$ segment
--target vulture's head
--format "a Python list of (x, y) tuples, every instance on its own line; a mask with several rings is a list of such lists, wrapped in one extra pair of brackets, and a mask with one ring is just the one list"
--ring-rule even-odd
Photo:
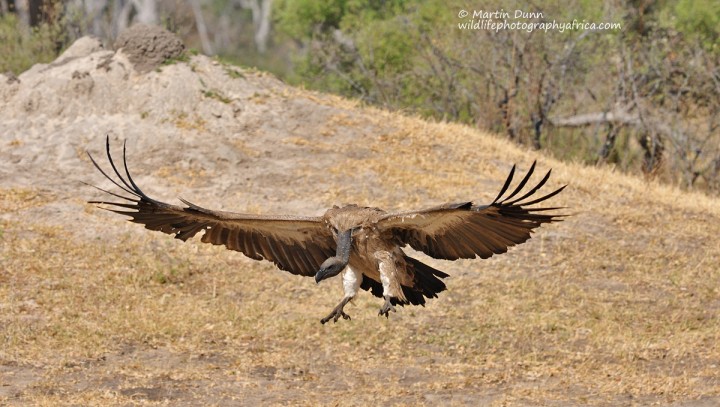
[(336, 252), (336, 256), (329, 258), (323, 262), (315, 276), (315, 279), (317, 283), (325, 279), (338, 275), (349, 263), (350, 250), (352, 243), (352, 235), (353, 229), (349, 229), (341, 232), (334, 231), (337, 245)]
[(340, 258), (336, 257), (330, 257), (322, 263), (319, 270), (315, 275), (316, 284), (323, 280), (337, 275), (344, 269), (348, 262), (343, 262)]

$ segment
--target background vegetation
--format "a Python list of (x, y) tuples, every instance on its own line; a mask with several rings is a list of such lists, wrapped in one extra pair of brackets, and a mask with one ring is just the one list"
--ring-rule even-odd
[(431, 0), (382, 1), (378, 0), (104, 0), (51, 3), (34, 0), (27, 3), (2, 0), (0, 27), (0, 71), (20, 72), (35, 62), (47, 62), (72, 40), (90, 32), (111, 42), (123, 28), (136, 21), (162, 24), (181, 35), (190, 46), (233, 62), (269, 70), (290, 83), (360, 99), (364, 102), (433, 118), (464, 123), (501, 134), (532, 149), (547, 149), (560, 158), (600, 165), (613, 165), (629, 172), (638, 172), (686, 187), (718, 192), (720, 187), (720, 2), (716, 0), (658, 0), (541, 2), (511, 1), (483, 2), (482, 9), (543, 13), (537, 22), (571, 22), (620, 23), (620, 30), (518, 31), (461, 30), (457, 25), (470, 19), (458, 17), (459, 10), (469, 7), (468, 2)]

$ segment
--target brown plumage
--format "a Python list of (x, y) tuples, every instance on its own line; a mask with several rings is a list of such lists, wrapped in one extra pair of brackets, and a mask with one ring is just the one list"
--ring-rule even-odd
[(317, 282), (343, 273), (344, 298), (332, 312), (320, 322), (350, 318), (342, 309), (362, 288), (385, 300), (379, 314), (387, 316), (398, 305), (424, 305), (426, 298), (433, 298), (446, 287), (442, 280), (447, 274), (406, 255), (401, 249), (407, 245), (434, 258), (450, 260), (491, 257), (529, 239), (533, 230), (543, 224), (561, 220), (563, 216), (554, 212), (558, 207), (537, 207), (533, 206), (558, 194), (565, 186), (535, 199), (535, 194), (549, 179), (550, 171), (529, 191), (521, 193), (535, 169), (535, 162), (511, 194), (504, 196), (511, 184), (515, 170), (514, 166), (496, 199), (488, 205), (477, 205), (472, 202), (451, 203), (416, 211), (388, 213), (380, 209), (350, 205), (332, 208), (317, 217), (255, 215), (209, 210), (181, 199), (186, 206), (171, 205), (150, 198), (136, 185), (129, 172), (123, 145), (123, 176), (111, 157), (109, 138), (106, 142), (107, 156), (116, 179), (106, 173), (88, 153), (94, 165), (101, 173), (129, 196), (100, 189), (124, 202), (90, 201), (114, 212), (131, 217), (132, 222), (143, 224), (148, 229), (170, 234), (184, 241), (203, 231), (201, 242), (219, 245), (240, 252), (253, 259), (271, 261), (280, 269), (303, 276), (314, 276)]

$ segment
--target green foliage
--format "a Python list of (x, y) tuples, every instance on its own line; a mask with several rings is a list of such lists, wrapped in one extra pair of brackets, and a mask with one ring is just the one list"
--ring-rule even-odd
[(331, 29), (339, 28), (341, 20), (345, 13), (347, 0), (281, 0), (276, 3), (275, 9), (275, 13), (279, 28), (292, 37), (305, 39), (310, 38), (319, 33), (324, 33)]
[(225, 65), (224, 68), (225, 73), (231, 78), (236, 79), (245, 79), (245, 76), (241, 70), (234, 68), (230, 67), (232, 66)]
[[(591, 0), (576, 0), (569, 2), (487, 1), (480, 8), (461, 1), (411, 0), (395, 2), (363, 0), (325, 0), (314, 5), (281, 0), (276, 27), (304, 45), (296, 55), (293, 82), (396, 109), (409, 110), (425, 116), (474, 124), (504, 134), (518, 142), (549, 150), (558, 157), (592, 163), (601, 159), (625, 169), (648, 168), (654, 172), (671, 142), (680, 154), (667, 164), (687, 178), (710, 173), (711, 160), (720, 145), (714, 119), (720, 111), (712, 74), (720, 51), (720, 3), (716, 0), (660, 0), (655, 2), (629, 1), (625, 7)], [(600, 31), (567, 30), (560, 31), (484, 30), (460, 30), (458, 10), (476, 11), (506, 11), (513, 19), (514, 10), (542, 13), (542, 22), (620, 23), (623, 28)], [(583, 119), (582, 114), (625, 110), (640, 98), (644, 117), (653, 117), (650, 129), (629, 121), (552, 127), (554, 118)], [(656, 134), (658, 150), (646, 143), (648, 132)], [(717, 57), (698, 52), (697, 43)], [(693, 136), (662, 141), (679, 133)], [(639, 114), (631, 110), (626, 117)], [(642, 162), (649, 156), (654, 162)], [(614, 148), (603, 150), (605, 144)]]
[(410, 69), (416, 50), (414, 46), (414, 37), (408, 29), (407, 25), (396, 19), (377, 21), (358, 32), (355, 38), (362, 59), (370, 62), (372, 70), (382, 74), (390, 74), (403, 72)]
[(0, 73), (9, 71), (18, 74), (28, 69), (36, 63), (46, 63), (52, 61), (59, 53), (62, 44), (60, 40), (63, 36), (63, 31), (61, 26), (58, 22), (44, 23), (37, 27), (29, 28), (20, 23), (15, 15), (9, 13), (0, 16), (0, 56)]
[(717, 53), (720, 53), (720, 19), (720, 1), (716, 0), (679, 0), (674, 9), (677, 23), (676, 24), (677, 29), (692, 38), (696, 38), (707, 49)]
[(191, 52), (187, 51), (184, 51), (183, 53), (177, 56), (169, 58), (163, 61), (161, 65), (166, 65), (164, 66), (173, 65), (179, 63), (189, 63), (191, 58)]
[(223, 94), (222, 91), (212, 88), (214, 89), (207, 89), (202, 91), (203, 96), (214, 99), (226, 104), (233, 102), (231, 101), (233, 100)]
[(341, 29), (346, 32), (366, 28), (366, 24), (392, 17), (403, 10), (407, 5), (418, 3), (418, 1), (402, 0), (396, 1), (376, 0), (279, 0), (275, 5), (274, 13), (277, 28), (294, 39), (305, 40), (319, 36), (330, 34), (337, 29)]

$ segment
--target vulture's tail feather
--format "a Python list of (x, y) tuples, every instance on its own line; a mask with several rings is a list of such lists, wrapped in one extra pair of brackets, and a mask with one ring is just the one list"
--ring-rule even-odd
[(360, 286), (363, 290), (370, 291), (372, 295), (381, 298), (383, 297), (383, 288), (381, 283), (371, 279), (372, 278), (364, 277), (362, 281)]
[[(405, 256), (408, 267), (413, 268), (415, 279), (415, 287), (410, 287), (402, 286), (403, 292), (409, 303), (413, 305), (424, 305), (426, 301), (425, 298), (437, 298), (437, 294), (445, 290), (446, 286), (441, 279), (448, 277), (448, 274), (434, 268), (411, 257)], [(404, 305), (399, 303), (397, 305)]]
[[(424, 306), (426, 302), (426, 298), (437, 298), (437, 294), (447, 289), (446, 286), (441, 279), (448, 277), (449, 275), (417, 260), (411, 257), (405, 256), (407, 266), (413, 270), (415, 277), (415, 287), (402, 286), (403, 293), (409, 303), (413, 305), (420, 305)], [(383, 298), (383, 288), (381, 283), (366, 277), (361, 284), (361, 288), (372, 293), (375, 297)], [(403, 306), (407, 303), (399, 302), (396, 298), (391, 298), (391, 304)]]

